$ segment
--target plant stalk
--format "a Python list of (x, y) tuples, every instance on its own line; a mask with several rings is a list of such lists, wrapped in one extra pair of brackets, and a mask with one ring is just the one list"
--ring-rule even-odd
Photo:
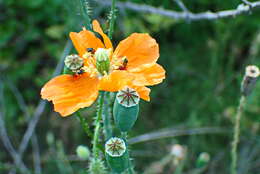
[(85, 22), (86, 26), (87, 29), (90, 30), (91, 30), (92, 26), (91, 28), (91, 21), (89, 16), (87, 6), (86, 8), (87, 3), (86, 5), (87, 1), (85, 0), (79, 0), (80, 4), (80, 10)]
[(77, 111), (76, 114), (84, 131), (90, 138), (93, 138), (93, 133), (91, 131), (86, 119), (83, 117), (79, 111)]
[(240, 99), (239, 105), (237, 109), (237, 112), (235, 118), (235, 123), (233, 137), (232, 147), (231, 154), (231, 174), (237, 174), (237, 147), (239, 142), (240, 126), (240, 122), (243, 111), (245, 104), (246, 99), (244, 95), (242, 95)]
[(105, 97), (104, 106), (103, 110), (104, 108), (104, 113), (102, 114), (104, 126), (104, 129), (105, 141), (112, 137), (112, 131), (111, 120), (112, 116), (111, 113), (111, 109), (110, 104), (111, 106), (110, 94), (109, 92), (105, 92)]
[(129, 150), (128, 149), (127, 136), (127, 132), (121, 132), (122, 137), (126, 142), (127, 147), (126, 152), (127, 154), (128, 152), (128, 174), (135, 174), (132, 163), (130, 157)]
[(111, 9), (110, 16), (110, 20), (109, 29), (108, 36), (111, 40), (112, 38), (112, 34), (113, 36), (115, 22), (116, 16), (116, 7), (115, 9), (116, 0), (112, 0)]
[(95, 122), (95, 127), (93, 143), (93, 155), (95, 159), (98, 159), (99, 157), (98, 147), (99, 135), (100, 130), (101, 126), (101, 122), (103, 110), (104, 99), (105, 93), (102, 91), (101, 90), (98, 102), (97, 110), (97, 114)]

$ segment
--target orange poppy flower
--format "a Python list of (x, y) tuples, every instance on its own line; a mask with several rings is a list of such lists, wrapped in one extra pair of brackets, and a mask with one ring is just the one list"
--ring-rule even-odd
[(132, 34), (124, 40), (120, 42), (116, 49), (113, 52), (113, 47), (111, 41), (101, 28), (99, 24), (95, 19), (92, 24), (94, 32), (84, 29), (79, 32), (71, 32), (70, 37), (78, 53), (78, 57), (82, 59), (83, 64), (80, 69), (80, 73), (76, 73), (73, 75), (66, 74), (57, 76), (45, 84), (41, 91), (41, 97), (53, 102), (55, 111), (59, 112), (63, 116), (67, 116), (82, 108), (90, 106), (96, 99), (98, 95), (98, 91), (106, 91), (115, 92), (120, 90), (127, 86), (136, 90), (142, 99), (149, 101), (150, 99), (149, 95), (150, 89), (145, 87), (161, 83), (165, 76), (165, 70), (158, 64), (156, 62), (159, 57), (159, 47), (155, 40), (147, 34), (137, 33)]

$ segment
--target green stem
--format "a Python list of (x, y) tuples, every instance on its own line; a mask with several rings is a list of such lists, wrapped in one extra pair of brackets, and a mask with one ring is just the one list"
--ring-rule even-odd
[(174, 170), (174, 174), (182, 174), (182, 173), (184, 166), (184, 160), (181, 160), (179, 165), (177, 166), (175, 172)]
[(102, 114), (103, 118), (104, 126), (104, 130), (105, 140), (108, 140), (112, 135), (111, 117), (112, 117), (111, 113), (110, 100), (110, 94), (109, 92), (105, 92), (105, 97), (106, 95), (104, 103), (104, 113)]
[(103, 91), (101, 91), (100, 94), (98, 102), (97, 114), (95, 122), (95, 127), (93, 143), (93, 155), (95, 159), (98, 159), (99, 158), (98, 147), (99, 134), (101, 125), (102, 114), (103, 112), (104, 96), (105, 96)]
[(115, 9), (116, 0), (112, 0), (111, 10), (110, 14), (110, 18), (109, 31), (108, 36), (111, 40), (112, 38), (112, 34), (113, 36), (115, 22), (116, 14), (116, 7)]
[(87, 0), (79, 0), (80, 4), (80, 10), (85, 22), (86, 26), (87, 29), (90, 30), (91, 30), (92, 26), (91, 28), (91, 22), (88, 11), (88, 6), (87, 8), (88, 3)]
[(232, 146), (231, 157), (232, 161), (231, 162), (231, 174), (237, 174), (237, 147), (239, 142), (240, 126), (241, 115), (242, 115), (245, 104), (246, 99), (245, 96), (241, 96), (238, 108), (237, 107), (237, 112), (235, 118), (235, 122), (233, 138)]
[(86, 119), (83, 117), (79, 111), (77, 111), (76, 114), (79, 120), (82, 127), (85, 132), (89, 137), (93, 138), (93, 135), (88, 124)]
[(130, 159), (130, 156), (128, 148), (127, 137), (127, 132), (121, 132), (122, 137), (126, 142), (127, 147), (126, 152), (127, 154), (128, 152), (128, 174), (134, 174), (135, 173), (132, 163)]

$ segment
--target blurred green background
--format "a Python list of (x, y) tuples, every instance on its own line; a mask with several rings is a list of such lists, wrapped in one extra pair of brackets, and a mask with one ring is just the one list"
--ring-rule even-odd
[[(156, 173), (172, 174), (174, 170), (170, 162), (162, 166), (162, 160), (170, 153), (172, 145), (179, 143), (187, 148), (187, 157), (184, 163), (183, 174), (196, 172), (196, 162), (200, 152), (208, 152), (212, 160), (199, 172), (210, 174), (224, 174), (229, 173), (230, 159), (230, 146), (234, 116), (240, 95), (240, 85), (246, 65), (253, 64), (260, 65), (260, 10), (256, 10), (251, 14), (238, 16), (233, 18), (221, 19), (210, 21), (193, 21), (178, 20), (155, 14), (148, 14), (119, 8), (118, 10), (113, 42), (115, 47), (118, 42), (134, 32), (147, 32), (156, 39), (160, 46), (160, 55), (159, 63), (164, 66), (167, 72), (167, 79), (161, 84), (152, 88), (151, 102), (142, 102), (139, 118), (133, 130), (128, 136), (132, 137), (151, 132), (158, 132), (165, 128), (173, 135), (178, 129), (183, 131), (183, 136), (163, 138), (156, 140), (137, 143), (131, 146), (135, 165), (138, 173), (147, 173), (147, 169), (158, 165), (164, 169)], [(50, 78), (61, 56), (68, 39), (68, 32), (73, 31), (79, 31), (84, 21), (80, 14), (78, 0), (0, 0), (0, 83), (3, 94), (0, 99), (1, 105), (0, 111), (4, 116), (5, 124), (14, 146), (18, 148), (27, 126), (28, 119), (25, 114), (32, 116), (40, 99), (40, 89)], [(52, 104), (48, 103), (35, 131), (38, 141), (41, 161), (42, 173), (47, 174), (53, 173), (60, 174), (83, 173), (89, 162), (80, 160), (75, 155), (75, 150), (78, 145), (83, 144), (91, 147), (90, 139), (84, 134), (75, 116), (64, 118), (53, 112)], [(241, 121), (241, 142), (239, 148), (239, 174), (255, 174), (260, 173), (260, 82), (256, 89), (248, 99), (246, 110)], [(242, 2), (238, 0), (223, 1), (219, 0), (182, 0), (192, 12), (218, 11), (228, 9), (234, 9)], [(100, 20), (105, 29), (108, 25), (107, 16), (110, 8), (94, 1), (90, 1), (91, 18)], [(150, 5), (171, 10), (182, 11), (173, 0), (134, 0), (130, 2)], [(14, 168), (13, 160), (0, 142), (0, 173), (4, 174)], [(33, 172), (34, 151), (31, 142), (22, 159)], [(95, 106), (82, 111), (91, 125), (95, 113)], [(195, 128), (201, 131), (201, 135), (196, 134)], [(75, 54), (75, 49), (70, 52)], [(202, 129), (206, 127), (211, 129)]]

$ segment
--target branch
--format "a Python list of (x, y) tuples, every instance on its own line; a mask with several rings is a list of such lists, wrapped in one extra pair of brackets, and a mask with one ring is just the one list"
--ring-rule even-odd
[[(6, 79), (7, 84), (15, 97), (17, 101), (19, 108), (24, 112), (25, 116), (27, 122), (29, 122), (30, 118), (30, 114), (27, 106), (26, 105), (25, 101), (21, 93), (15, 85), (8, 79), (7, 81)], [(32, 139), (32, 143), (34, 162), (35, 174), (41, 174), (41, 168), (40, 153), (39, 146), (36, 133), (34, 132), (33, 131)], [(22, 154), (18, 154), (21, 156), (22, 156)]]
[[(41, 100), (38, 105), (34, 114), (28, 125), (27, 129), (23, 137), (21, 144), (20, 144), (18, 152), (22, 155), (26, 149), (35, 129), (36, 126), (40, 118), (41, 117), (46, 105), (46, 101)], [(53, 77), (56, 76), (61, 73), (63, 67), (63, 63), (64, 59), (69, 53), (72, 47), (72, 44), (70, 40), (69, 40), (66, 45), (63, 52), (60, 60), (55, 69), (54, 74), (53, 72)]]
[[(2, 141), (4, 146), (9, 153), (13, 159), (15, 164), (21, 171), (21, 172), (26, 174), (30, 173), (27, 168), (22, 161), (21, 157), (16, 151), (13, 146), (9, 137), (8, 136), (4, 121), (4, 117), (3, 112), (0, 112), (0, 137)], [(0, 81), (0, 101), (4, 101), (3, 90), (2, 81)]]
[[(157, 14), (179, 20), (183, 20), (187, 19), (187, 16), (189, 16), (189, 20), (193, 21), (208, 20), (213, 20), (223, 18), (229, 18), (244, 14), (246, 14), (252, 11), (253, 10), (260, 8), (260, 1), (255, 1), (257, 2), (250, 2), (250, 5), (248, 4), (243, 3), (238, 5), (237, 9), (233, 9), (215, 12), (206, 12), (196, 13), (188, 12), (182, 11), (184, 12), (179, 12), (171, 10), (167, 10), (162, 8), (158, 8), (148, 5), (143, 5), (135, 3), (127, 2), (119, 2), (117, 3), (117, 7), (123, 9), (128, 9), (139, 12), (146, 13), (150, 13)], [(109, 1), (97, 0), (98, 4), (102, 4), (105, 6), (109, 6), (111, 2)]]
[(148, 133), (134, 137), (129, 140), (129, 144), (134, 144), (148, 141), (166, 138), (170, 138), (180, 136), (188, 135), (192, 135), (211, 134), (229, 133), (228, 129), (217, 127), (203, 127), (205, 128), (201, 128), (183, 129), (169, 128), (163, 129), (159, 131)]
[(180, 0), (174, 0), (179, 7), (185, 12), (189, 12), (189, 11), (182, 1)]

